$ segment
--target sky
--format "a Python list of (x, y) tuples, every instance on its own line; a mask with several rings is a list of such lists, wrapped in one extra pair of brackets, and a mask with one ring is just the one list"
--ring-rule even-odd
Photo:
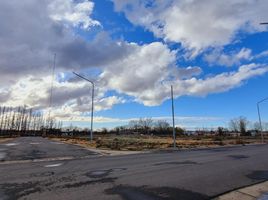
[[(85, 127), (90, 127), (91, 99), (91, 84), (75, 76), (73, 70), (95, 82), (94, 117), (94, 129), (105, 127), (110, 128), (127, 124), (129, 120), (142, 118), (163, 119), (171, 123), (171, 103), (170, 88), (173, 84), (176, 125), (187, 129), (227, 127), (230, 119), (242, 116), (253, 122), (258, 120), (256, 103), (267, 96), (268, 66), (268, 25), (260, 25), (261, 22), (268, 22), (268, 0), (227, 0), (223, 1), (207, 0), (41, 0), (10, 0), (0, 2), (0, 104), (13, 107), (26, 105), (47, 115), (50, 110), (53, 117), (64, 122), (65, 127), (71, 125)], [(262, 102), (261, 107), (261, 114), (264, 121), (268, 121), (268, 102)], [(54, 53), (57, 56), (54, 80), (52, 74)], [(53, 80), (52, 105), (49, 110), (50, 87)]]

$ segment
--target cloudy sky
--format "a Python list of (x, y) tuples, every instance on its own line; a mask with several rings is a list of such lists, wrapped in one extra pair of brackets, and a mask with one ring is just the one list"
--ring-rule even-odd
[[(207, 0), (41, 0), (9, 0), (0, 2), (0, 104), (8, 106), (25, 105), (48, 113), (49, 98), (54, 54), (56, 53), (56, 65), (52, 103), (52, 115), (68, 124), (87, 126), (90, 119), (91, 89), (89, 84), (73, 75), (72, 71), (79, 73), (94, 81), (96, 85), (95, 112), (96, 128), (111, 127), (126, 123), (130, 119), (144, 117), (170, 120), (170, 86), (174, 85), (176, 124), (187, 128), (202, 127), (227, 126), (230, 119), (242, 115), (253, 121), (257, 121), (256, 102), (267, 96), (268, 66), (268, 27), (259, 24), (268, 20), (268, 0), (227, 0), (223, 1)], [(268, 106), (264, 104), (262, 108), (264, 118), (268, 118)]]

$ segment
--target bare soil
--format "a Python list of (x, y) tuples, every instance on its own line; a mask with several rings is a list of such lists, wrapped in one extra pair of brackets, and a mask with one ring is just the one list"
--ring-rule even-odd
[[(172, 137), (163, 136), (161, 137), (157, 136), (137, 135), (119, 135), (104, 135), (100, 136), (96, 136), (92, 143), (88, 139), (88, 137), (49, 137), (55, 140), (60, 141), (71, 144), (76, 144), (85, 147), (90, 148), (94, 148), (110, 150), (120, 150), (137, 151), (157, 149), (165, 149), (173, 147), (173, 141)], [(176, 146), (183, 149), (192, 148), (202, 148), (232, 145), (255, 144), (260, 143), (260, 139), (252, 137), (235, 137), (203, 136), (185, 136), (176, 138)]]

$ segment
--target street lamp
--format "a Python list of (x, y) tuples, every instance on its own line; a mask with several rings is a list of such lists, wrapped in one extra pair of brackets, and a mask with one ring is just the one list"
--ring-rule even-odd
[(92, 98), (91, 113), (91, 127), (90, 138), (91, 143), (93, 139), (93, 119), (94, 103), (94, 90), (95, 86), (94, 82), (74, 72), (72, 73), (74, 74), (82, 79), (83, 79), (92, 84)]
[(262, 125), (260, 112), (260, 108), (259, 107), (260, 103), (264, 102), (264, 101), (268, 100), (268, 96), (267, 98), (260, 100), (262, 101), (257, 102), (257, 106), (259, 121), (260, 129), (261, 133), (261, 137), (262, 143), (264, 143), (264, 139)]
[[(261, 117), (260, 113), (259, 104), (267, 100), (268, 100), (268, 97), (264, 99), (258, 102), (257, 101), (257, 106), (259, 121), (260, 129), (261, 133), (261, 137), (262, 143), (264, 143), (264, 139), (262, 126)], [(268, 25), (268, 22), (263, 22), (261, 23), (259, 24), (261, 25)]]

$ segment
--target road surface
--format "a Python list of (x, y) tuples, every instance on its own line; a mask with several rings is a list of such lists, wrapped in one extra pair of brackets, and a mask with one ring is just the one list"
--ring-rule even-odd
[(268, 180), (268, 145), (254, 145), (198, 150), (171, 151), (119, 156), (105, 156), (97, 154), (80, 147), (61, 143), (38, 137), (24, 137), (0, 144), (0, 199), (6, 200), (13, 199), (28, 199), (73, 200), (77, 199), (108, 200), (150, 200), (181, 199), (185, 200), (190, 199), (209, 199), (225, 192), (241, 187)]

